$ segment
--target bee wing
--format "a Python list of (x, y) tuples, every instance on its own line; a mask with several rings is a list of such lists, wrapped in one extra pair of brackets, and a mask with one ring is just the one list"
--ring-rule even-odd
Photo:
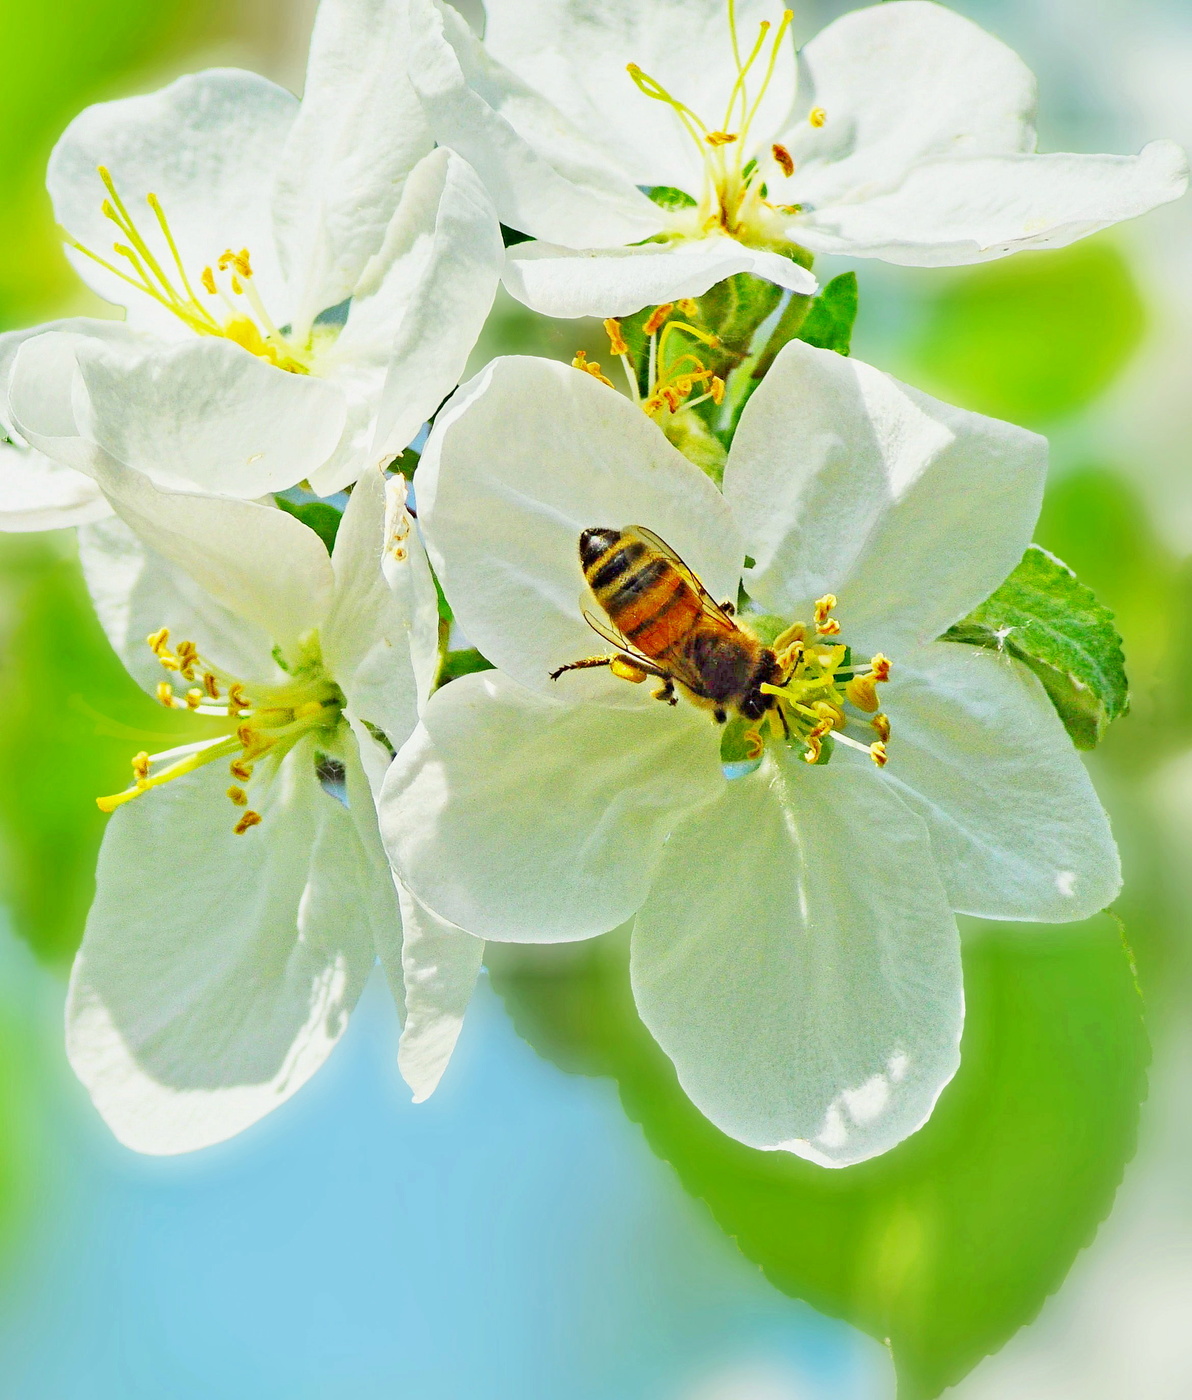
[(738, 630), (736, 622), (710, 595), (698, 577), (674, 550), (654, 532), (641, 525), (633, 525), (625, 528), (624, 534), (637, 536), (653, 551), (661, 555), (672, 564), (695, 591), (700, 600), (705, 615), (727, 629)]
[(601, 621), (585, 608), (583, 612), (584, 619), (594, 631), (649, 674), (660, 678), (678, 680), (699, 696), (705, 693), (703, 683), (698, 673), (681, 658), (668, 657), (665, 663), (649, 657), (632, 644), (616, 629), (609, 624)]
[(609, 624), (600, 620), (588, 608), (582, 608), (583, 618), (595, 632), (619, 651), (642, 663), (652, 671), (658, 671), (658, 665), (630, 643), (620, 632)]

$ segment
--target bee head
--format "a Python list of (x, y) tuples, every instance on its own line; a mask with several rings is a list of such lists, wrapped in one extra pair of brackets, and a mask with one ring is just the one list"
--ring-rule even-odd
[(582, 531), (579, 538), (579, 553), (581, 566), (586, 570), (617, 544), (623, 532), (609, 527), (591, 527)]
[(769, 648), (763, 648), (760, 661), (753, 682), (738, 706), (738, 711), (744, 718), (755, 721), (761, 719), (775, 704), (774, 697), (764, 692), (761, 688), (764, 683), (773, 684), (780, 680), (782, 669), (773, 650)]

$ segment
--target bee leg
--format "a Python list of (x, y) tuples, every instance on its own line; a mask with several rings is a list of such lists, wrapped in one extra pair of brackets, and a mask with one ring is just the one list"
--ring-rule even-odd
[(726, 600), (719, 605), (722, 612), (729, 616), (734, 616), (736, 612), (735, 604), (730, 600)]
[(673, 682), (670, 678), (666, 678), (661, 686), (654, 693), (654, 698), (667, 703), (672, 706), (677, 705), (678, 701)]
[(719, 725), (724, 725), (727, 721), (727, 712), (722, 708), (719, 707), (714, 710), (713, 715), (714, 721)]
[(791, 731), (781, 705), (775, 703), (771, 710), (771, 715), (776, 713), (780, 722), (784, 737), (788, 740), (791, 738)]
[(610, 666), (615, 658), (605, 656), (586, 658), (563, 666), (550, 673), (550, 679), (556, 680), (564, 673), (568, 671)]

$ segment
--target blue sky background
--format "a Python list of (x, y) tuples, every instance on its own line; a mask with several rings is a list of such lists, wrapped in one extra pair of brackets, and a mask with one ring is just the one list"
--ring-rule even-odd
[(448, 1078), (429, 1104), (413, 1107), (394, 1070), (395, 1019), (382, 984), (373, 983), (343, 1044), (313, 1082), (272, 1117), (231, 1143), (180, 1159), (141, 1158), (115, 1144), (61, 1060), (61, 985), (7, 936), (0, 968), (7, 1018), (33, 1040), (41, 1133), (35, 1212), (0, 1313), (0, 1372), (5, 1400), (311, 1400), (688, 1400), (713, 1384), (713, 1397), (773, 1393), (775, 1400), (865, 1400), (886, 1393), (886, 1354), (875, 1343), (776, 1294), (681, 1191), (621, 1113), (611, 1084), (564, 1076), (519, 1041), (487, 986), (482, 987)]

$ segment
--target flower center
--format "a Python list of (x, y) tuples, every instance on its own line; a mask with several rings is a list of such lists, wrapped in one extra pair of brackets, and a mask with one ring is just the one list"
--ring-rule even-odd
[(164, 706), (227, 719), (228, 735), (155, 755), (139, 752), (132, 761), (134, 784), (120, 793), (96, 799), (100, 809), (108, 813), (148, 791), (215, 761), (228, 760), (233, 783), (226, 792), (233, 806), (244, 810), (232, 830), (241, 835), (262, 821), (261, 815), (250, 807), (247, 788), (259, 763), (277, 764), (303, 737), (320, 734), (330, 741), (340, 721), (345, 701), (342, 693), (324, 670), (316, 635), (306, 638), (299, 661), (282, 684), (253, 684), (251, 698), (242, 683), (204, 659), (192, 641), (182, 641), (171, 651), (167, 627), (147, 637), (147, 643), (166, 672), (192, 683), (183, 695), (177, 695), (173, 682), (162, 680), (156, 694)]
[(227, 338), (282, 370), (299, 374), (310, 374), (314, 356), (313, 337), (305, 346), (292, 343), (270, 317), (255, 285), (249, 249), (225, 250), (214, 265), (204, 266), (197, 280), (203, 291), (201, 297), (187, 272), (176, 241), (158, 196), (151, 192), (145, 199), (169, 250), (172, 269), (162, 265), (119, 194), (108, 169), (101, 165), (97, 170), (107, 194), (101, 206), (103, 214), (121, 236), (111, 245), (120, 265), (103, 258), (62, 229), (66, 243), (165, 308), (196, 334)]
[[(746, 759), (759, 760), (764, 748), (763, 727), (768, 727), (772, 736), (801, 745), (803, 760), (810, 764), (827, 762), (837, 741), (867, 753), (879, 767), (886, 765), (890, 725), (888, 717), (880, 712), (876, 686), (888, 681), (892, 663), (880, 652), (865, 664), (854, 661), (849, 646), (832, 640), (840, 635), (840, 623), (830, 614), (838, 599), (829, 594), (816, 601), (813, 635), (802, 621), (792, 624), (772, 643), (779, 669), (777, 681), (760, 685), (762, 694), (773, 697), (774, 704), (755, 727), (746, 727), (742, 736)], [(863, 726), (877, 735), (876, 740), (859, 738), (847, 729)]]
[[(774, 74), (794, 13), (786, 8), (775, 28), (771, 21), (761, 21), (754, 45), (745, 54), (737, 29), (735, 0), (727, 0), (728, 27), (736, 76), (720, 124), (709, 123), (634, 62), (626, 66), (631, 78), (643, 95), (670, 106), (699, 152), (703, 173), (703, 188), (698, 202), (680, 191), (674, 204), (681, 207), (683, 198), (695, 206), (695, 222), (701, 234), (718, 228), (733, 236), (765, 228), (767, 211), (783, 216), (799, 213), (798, 205), (771, 204), (767, 197), (767, 181), (791, 177), (795, 164), (786, 148), (775, 143), (768, 153), (755, 153), (750, 132)], [(810, 119), (813, 125), (823, 126), (824, 113), (816, 108)], [(761, 74), (755, 95), (751, 95), (751, 85)]]

